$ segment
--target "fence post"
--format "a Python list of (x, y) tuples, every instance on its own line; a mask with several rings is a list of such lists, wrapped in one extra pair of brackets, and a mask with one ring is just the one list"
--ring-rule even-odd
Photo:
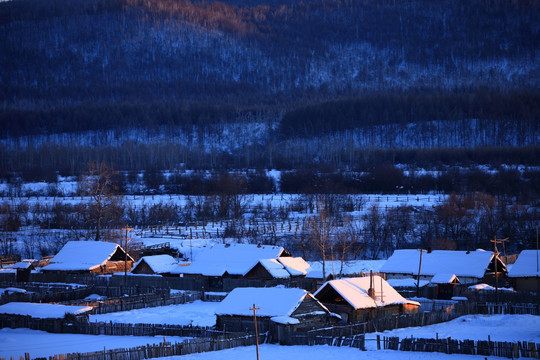
[(380, 335), (377, 335), (377, 350), (381, 350)]

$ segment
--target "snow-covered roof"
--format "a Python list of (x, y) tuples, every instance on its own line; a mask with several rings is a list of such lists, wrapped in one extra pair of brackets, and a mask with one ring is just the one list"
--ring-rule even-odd
[[(386, 281), (390, 284), (389, 285), (395, 288), (416, 288), (416, 283), (417, 285), (416, 279), (410, 278), (405, 278), (403, 279), (389, 279)], [(427, 280), (420, 280), (419, 283), (419, 287), (423, 287), (428, 285), (431, 282)]]
[[(115, 253), (119, 248), (123, 254), (123, 249), (117, 244), (109, 242), (91, 241), (69, 241), (64, 246), (50, 261), (50, 264), (42, 268), (44, 270), (58, 270), (71, 271), (90, 270), (106, 263)], [(128, 254), (128, 260), (132, 261), (133, 260)]]
[(537, 256), (540, 256), (536, 250), (523, 250), (519, 255), (516, 261), (511, 268), (508, 273), (508, 277), (533, 277), (540, 276), (540, 271), (537, 270)]
[(298, 324), (300, 323), (299, 319), (286, 316), (275, 316), (277, 317), (272, 317), (270, 320), (276, 323), (287, 325), (291, 325)]
[(334, 280), (328, 281), (320, 287), (314, 295), (316, 297), (331, 287), (348, 303), (356, 310), (398, 304), (410, 303), (420, 305), (417, 303), (406, 299), (402, 296), (383, 279), (379, 276), (375, 275), (372, 282), (375, 295), (375, 300), (368, 295), (368, 290), (370, 287), (370, 276)]
[(92, 307), (86, 306), (71, 306), (55, 304), (37, 303), (15, 302), (0, 305), (0, 314), (18, 315), (25, 316), (30, 316), (34, 318), (63, 318), (66, 313), (73, 314), (81, 314), (92, 310)]
[(285, 268), (289, 272), (291, 276), (299, 276), (306, 275), (310, 268), (310, 264), (305, 261), (302, 257), (279, 257), (278, 260)]
[(280, 279), (289, 278), (290, 276), (289, 272), (285, 269), (283, 265), (276, 259), (262, 259), (257, 263), (260, 263), (270, 274), (273, 278)]
[(252, 269), (259, 264), (265, 268), (272, 277), (277, 279), (280, 278), (282, 279), (291, 277), (292, 276), (302, 276), (306, 274), (306, 271), (309, 267), (309, 265), (303, 258), (299, 257), (295, 258), (286, 256), (288, 257), (280, 257), (276, 259), (260, 259), (252, 268)]
[[(454, 274), (459, 277), (467, 277), (482, 278), (487, 270), (493, 255), (492, 253), (484, 250), (468, 251), (435, 250), (428, 253), (424, 251), (422, 258), (421, 275), (426, 276), (433, 276), (440, 273), (449, 273)], [(401, 250), (395, 250), (392, 256), (385, 262), (380, 271), (384, 273), (394, 273), (416, 275), (419, 269), (420, 252), (416, 249), (403, 249)]]
[[(360, 273), (378, 272), (379, 270), (386, 260), (351, 260), (343, 262), (343, 268), (342, 275), (346, 276), (357, 275), (362, 274)], [(310, 267), (306, 275), (307, 278), (323, 279), (322, 270), (322, 261), (317, 261), (315, 262), (309, 262)], [(337, 260), (338, 261), (325, 261), (325, 268), (326, 276), (333, 274), (335, 278), (340, 273), (341, 265), (341, 261)]]
[(135, 269), (136, 271), (137, 266), (143, 262), (147, 264), (151, 268), (153, 272), (157, 274), (166, 273), (170, 272), (178, 266), (178, 261), (173, 257), (169, 255), (163, 254), (164, 255), (159, 255), (145, 256), (135, 263), (132, 269), (132, 273)]
[(201, 251), (194, 258), (192, 263), (188, 266), (179, 266), (171, 273), (180, 274), (198, 274), (206, 276), (221, 276), (226, 272), (232, 275), (245, 275), (252, 267), (258, 263), (260, 259), (268, 259), (277, 258), (285, 252), (284, 247), (275, 246), (246, 244), (217, 244), (212, 247)]
[(444, 284), (455, 283), (455, 282), (459, 283), (459, 280), (455, 274), (450, 274), (440, 273), (435, 275), (434, 275), (430, 282), (433, 284)]
[(249, 310), (255, 305), (258, 309), (256, 315), (266, 317), (273, 317), (290, 316), (298, 307), (309, 293), (305, 290), (296, 288), (272, 287), (274, 288), (234, 288), (216, 309), (216, 315), (230, 315), (253, 316), (253, 310)]
[(10, 266), (10, 268), (15, 269), (26, 269), (33, 268), (33, 266), (31, 262), (30, 262), (20, 261), (22, 262), (18, 262)]

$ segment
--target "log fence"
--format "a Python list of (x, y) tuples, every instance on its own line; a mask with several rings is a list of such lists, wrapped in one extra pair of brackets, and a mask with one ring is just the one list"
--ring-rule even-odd
[(540, 344), (525, 341), (509, 342), (503, 342), (487, 340), (460, 340), (448, 338), (440, 339), (431, 339), (410, 337), (401, 339), (398, 337), (383, 337), (384, 349), (419, 352), (439, 352), (449, 354), (462, 354), (475, 355), (494, 356), (512, 358), (524, 357), (525, 358), (540, 358)]

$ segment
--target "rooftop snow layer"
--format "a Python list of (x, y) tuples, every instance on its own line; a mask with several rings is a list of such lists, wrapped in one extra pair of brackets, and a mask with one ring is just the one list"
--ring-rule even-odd
[[(120, 246), (117, 244), (108, 242), (90, 241), (69, 241), (64, 246), (51, 260), (49, 265), (42, 268), (45, 270), (70, 270), (74, 271), (81, 270), (88, 270), (97, 267), (106, 263), (117, 250)], [(127, 258), (131, 261), (131, 256)]]
[(223, 300), (216, 310), (216, 315), (230, 315), (253, 316), (253, 310), (249, 310), (255, 305), (258, 309), (256, 315), (266, 317), (274, 317), (289, 316), (296, 310), (303, 300), (309, 294), (306, 290), (295, 288), (274, 287), (272, 288), (237, 288), (230, 292), (228, 296)]
[(92, 307), (86, 306), (71, 306), (54, 304), (38, 303), (12, 302), (0, 306), (0, 314), (5, 314), (26, 316), (30, 316), (34, 318), (63, 318), (67, 313), (72, 314), (81, 314), (92, 310)]
[(278, 260), (292, 276), (299, 276), (306, 275), (309, 270), (310, 266), (302, 257), (279, 257)]
[(162, 255), (144, 256), (134, 265), (132, 271), (143, 261), (151, 268), (153, 272), (157, 274), (164, 273), (169, 273), (178, 266), (178, 261), (173, 257), (169, 255), (164, 254)]
[(283, 265), (276, 259), (263, 259), (259, 260), (259, 262), (272, 276), (273, 278), (280, 279), (289, 278), (290, 276), (289, 272), (285, 269)]
[(537, 262), (540, 256), (540, 254), (535, 250), (523, 250), (519, 255), (516, 261), (513, 265), (509, 271), (508, 276), (511, 277), (535, 277), (540, 276), (540, 272), (537, 267)]
[(244, 275), (261, 259), (265, 259), (278, 258), (284, 251), (283, 247), (276, 246), (245, 244), (217, 244), (212, 247), (205, 250), (200, 251), (189, 266), (179, 266), (172, 273), (179, 274), (199, 274), (207, 276), (222, 276), (226, 271), (231, 275)]
[[(469, 251), (435, 250), (429, 253), (424, 253), (422, 259), (421, 275), (428, 275), (433, 276), (440, 273), (449, 273), (454, 274), (459, 277), (469, 277), (482, 278), (487, 270), (492, 258), (492, 253), (483, 250)], [(420, 252), (416, 249), (404, 249), (400, 250), (395, 250), (393, 254), (379, 270), (384, 273), (394, 273), (416, 275), (419, 269)]]
[(452, 283), (455, 281), (459, 282), (459, 280), (455, 274), (445, 274), (441, 273), (433, 276), (432, 280), (431, 278), (431, 283), (434, 284), (447, 284)]

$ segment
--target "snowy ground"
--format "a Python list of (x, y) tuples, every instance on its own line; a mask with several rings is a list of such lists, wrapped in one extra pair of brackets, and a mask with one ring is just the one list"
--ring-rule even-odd
[(540, 343), (540, 316), (528, 315), (468, 315), (460, 317), (448, 322), (421, 327), (415, 327), (398, 329), (383, 332), (382, 336), (396, 336), (403, 338), (413, 336), (416, 338), (436, 338), (437, 333), (439, 338), (445, 338), (450, 337), (454, 339), (484, 340), (488, 340), (488, 336), (494, 341), (524, 341)]
[(198, 300), (194, 302), (180, 305), (174, 305), (142, 309), (120, 312), (97, 315), (90, 315), (90, 321), (97, 322), (132, 323), (162, 324), (175, 325), (187, 325), (191, 324), (195, 326), (214, 326), (216, 322), (215, 310), (220, 302), (205, 302)]
[[(30, 353), (31, 358), (71, 352), (86, 352), (116, 348), (128, 348), (162, 341), (162, 337), (103, 336), (64, 334), (52, 334), (26, 329), (6, 329), (0, 329), (0, 358), (18, 357), (26, 352)], [(490, 336), (492, 340), (525, 341), (540, 343), (540, 316), (522, 315), (472, 315), (459, 318), (449, 322), (418, 328), (399, 329), (382, 333), (383, 335), (405, 337), (409, 336), (434, 338), (438, 332), (440, 338), (449, 336), (456, 339), (486, 340)], [(457, 355), (449, 355), (438, 353), (401, 352), (393, 351), (376, 351), (375, 334), (367, 334), (366, 339), (367, 352), (345, 347), (341, 348), (326, 346), (295, 346), (261, 345), (261, 359), (300, 360), (304, 359), (315, 360), (340, 360), (344, 358), (386, 360), (424, 359), (429, 360), (483, 360), (485, 356)], [(183, 356), (174, 360), (219, 360), (224, 359), (245, 360), (255, 358), (255, 347), (244, 347), (224, 351)], [(131, 315), (135, 319), (125, 322), (140, 322), (146, 316), (131, 310), (124, 315), (126, 319)], [(169, 307), (161, 307), (161, 312), (155, 312), (155, 319), (162, 319), (168, 314), (172, 317)], [(175, 342), (184, 340), (177, 337), (167, 337), (167, 341)], [(203, 308), (198, 304), (192, 309), (195, 313)], [(209, 305), (218, 303), (205, 303)]]
[[(458, 355), (454, 354), (450, 355), (439, 353), (405, 352), (385, 350), (377, 351), (362, 351), (356, 348), (344, 347), (318, 346), (284, 346), (265, 344), (259, 348), (261, 360), (277, 359), (282, 360), (341, 360), (345, 359), (364, 360), (408, 360), (412, 359), (416, 360), (420, 359), (427, 360), (484, 360), (486, 356)], [(255, 346), (248, 346), (214, 352), (171, 357), (159, 359), (182, 360), (251, 360), (256, 358), (256, 351)], [(489, 357), (489, 359), (505, 359), (497, 357)]]
[[(24, 356), (25, 353), (29, 353), (31, 359), (38, 357), (47, 357), (62, 353), (79, 353), (99, 351), (104, 349), (127, 348), (135, 347), (150, 344), (157, 344), (163, 341), (163, 337), (135, 336), (116, 336), (94, 335), (66, 334), (53, 334), (41, 331), (26, 329), (14, 329), (4, 328), (0, 330), (0, 358), (8, 359), (12, 357), (16, 359), (20, 356)], [(182, 341), (187, 338), (177, 337), (167, 337), (166, 341), (177, 342)]]

